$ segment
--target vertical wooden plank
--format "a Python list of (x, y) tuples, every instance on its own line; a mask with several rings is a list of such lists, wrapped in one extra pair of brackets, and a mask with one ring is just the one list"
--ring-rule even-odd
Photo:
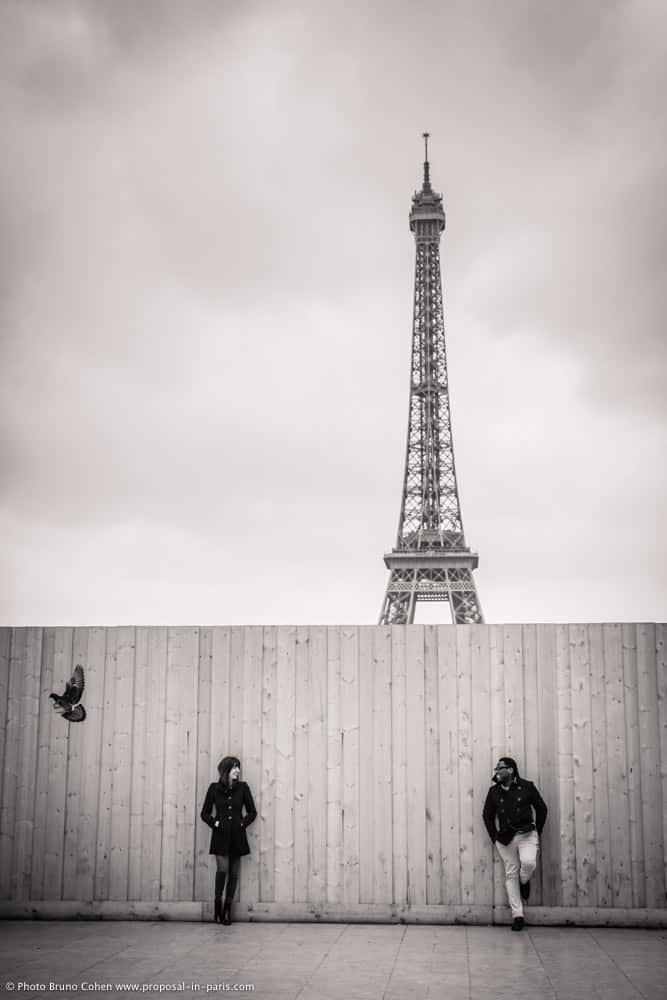
[(194, 822), (198, 812), (196, 800), (196, 740), (199, 645), (198, 628), (175, 628), (169, 630), (165, 735), (165, 754), (164, 819), (162, 845), (162, 878), (161, 899), (166, 900), (192, 900), (194, 892)]
[(442, 878), (441, 900), (443, 904), (452, 905), (460, 904), (461, 900), (459, 817), (458, 707), (457, 698), (457, 626), (437, 626), (438, 657), (439, 741), (440, 775), (441, 783), (440, 831)]
[(538, 719), (536, 727), (539, 740), (539, 789), (549, 809), (547, 821), (541, 840), (542, 902), (543, 906), (557, 906), (560, 898), (560, 810), (558, 780), (558, 706), (556, 652), (556, 627), (551, 624), (537, 625), (537, 701)]
[[(246, 629), (242, 626), (232, 626), (231, 631), (230, 660), (230, 694), (229, 717), (229, 745), (225, 753), (233, 755), (240, 760), (243, 768), (242, 751), (244, 699), (245, 635)], [(240, 878), (234, 899), (239, 899), (241, 883)]]
[[(249, 784), (258, 812), (261, 813), (262, 805), (260, 798), (261, 780), (262, 692), (263, 629), (260, 625), (246, 628), (244, 648), (244, 675), (246, 679), (244, 694), (244, 714), (242, 745), (243, 775), (245, 781)], [(255, 821), (247, 830), (247, 834), (252, 857), (242, 865), (240, 891), (242, 900), (249, 905), (254, 905), (259, 899), (259, 821)]]
[[(194, 878), (194, 900), (208, 900), (213, 894), (213, 874), (209, 853), (211, 830), (200, 819), (201, 808), (209, 785), (214, 778), (217, 761), (213, 761), (211, 751), (211, 700), (213, 645), (213, 631), (211, 627), (199, 629), (199, 654), (197, 707), (196, 804)], [(243, 758), (244, 780), (251, 781), (246, 776), (246, 762)], [(241, 879), (248, 877), (244, 866), (241, 873)]]
[(19, 711), (20, 729), (18, 734), (20, 741), (16, 789), (16, 815), (11, 893), (12, 898), (23, 900), (29, 899), (32, 877), (34, 817), (35, 801), (35, 777), (37, 757), (41, 660), (42, 652), (42, 630), (37, 628), (25, 629), (25, 654), (24, 669), (20, 678), (21, 690)]
[(294, 902), (294, 765), (295, 743), (295, 659), (296, 629), (292, 626), (279, 626), (277, 638), (277, 691), (276, 746), (275, 859), (275, 902)]
[(605, 691), (605, 673), (602, 626), (592, 623), (588, 628), (591, 671), (591, 703), (593, 803), (594, 807), (595, 853), (594, 867), (596, 883), (596, 904), (601, 907), (613, 906), (613, 880), (611, 861), (607, 760), (607, 729)]
[(570, 628), (573, 752), (575, 804), (575, 831), (577, 878), (577, 904), (591, 906), (596, 905), (595, 860), (595, 822), (593, 796), (593, 775), (591, 727), (591, 669), (587, 626), (573, 624)]
[(229, 743), (226, 753), (241, 758), (243, 730), (244, 692), (244, 656), (245, 628), (241, 626), (234, 626), (231, 630), (230, 679), (230, 714)]
[(179, 806), (177, 814), (176, 847), (176, 858), (177, 870), (176, 887), (177, 899), (188, 901), (194, 900), (194, 869), (195, 827), (199, 822), (199, 805), (197, 801), (197, 752), (199, 668), (199, 627), (190, 627), (184, 631), (183, 668), (181, 675), (182, 696), (180, 700), (179, 713), (178, 784)]
[(343, 792), (341, 694), (341, 672), (338, 628), (329, 627), (326, 633), (327, 655), (327, 675), (326, 679), (327, 701), (327, 788), (326, 848), (327, 852), (326, 889), (326, 899), (328, 903), (340, 903), (342, 898), (343, 832), (342, 828)]
[(456, 631), (457, 637), (457, 697), (459, 726), (458, 733), (459, 781), (459, 808), (461, 899), (463, 904), (469, 905), (473, 904), (475, 883), (474, 870), (473, 814), (472, 810), (474, 789), (473, 785), (472, 680), (471, 626), (458, 626)]
[[(47, 826), (44, 861), (44, 899), (57, 900), (62, 899), (62, 887), (68, 756), (70, 724), (60, 717), (55, 717), (50, 736), (46, 822)], [(72, 652), (73, 632), (72, 628), (58, 628), (55, 632), (53, 679), (56, 691), (63, 692), (66, 683), (72, 676)]]
[(392, 701), (392, 820), (393, 838), (392, 853), (393, 903), (401, 907), (407, 904), (408, 877), (407, 872), (407, 690), (406, 663), (406, 627), (402, 625), (391, 627)]
[(100, 769), (99, 812), (98, 816), (95, 876), (95, 899), (106, 900), (110, 898), (110, 863), (112, 806), (114, 763), (114, 751), (113, 746), (115, 726), (116, 659), (119, 630), (111, 627), (107, 632), (105, 652), (102, 734)]
[(377, 903), (390, 904), (393, 898), (392, 877), (393, 858), (392, 849), (391, 718), (391, 628), (386, 626), (375, 626), (373, 652), (374, 658), (374, 708), (373, 717), (374, 765), (374, 814), (373, 821), (375, 836), (374, 877), (373, 900)]
[[(490, 645), (491, 697), (491, 758), (493, 767), (499, 758), (507, 753), (506, 745), (504, 655), (504, 625), (490, 626)], [(493, 862), (493, 898), (495, 906), (507, 906), (504, 869), (502, 861), (494, 847), (492, 852)], [(489, 788), (492, 781), (493, 773), (489, 772)]]
[(149, 698), (147, 705), (145, 742), (148, 749), (146, 765), (146, 799), (143, 812), (142, 859), (141, 871), (142, 899), (155, 902), (161, 898), (161, 885), (165, 743), (165, 731), (167, 684), (168, 628), (150, 628), (148, 632), (147, 667)]
[(179, 717), (179, 704), (182, 693), (183, 649), (183, 631), (177, 628), (169, 628), (167, 640), (167, 677), (165, 713), (165, 742), (163, 808), (161, 858), (161, 876), (160, 899), (168, 901), (177, 899), (176, 882), (177, 878), (176, 863), (177, 816), (179, 805), (177, 790), (178, 775)]
[(359, 903), (359, 723), (359, 660), (358, 631), (353, 627), (341, 629), (339, 635), (341, 663), (341, 701), (343, 764), (343, 902), (347, 905), (355, 905)]
[(425, 775), (426, 799), (425, 817), (426, 825), (426, 899), (429, 904), (440, 904), (442, 899), (441, 805), (440, 800), (441, 781), (440, 768), (440, 726), (438, 643), (437, 626), (431, 625), (424, 628), (425, 710), (425, 751), (426, 771)]
[(522, 625), (512, 624), (504, 626), (504, 650), (503, 654), (505, 695), (505, 749), (503, 753), (516, 759), (520, 773), (525, 772), (526, 763), (525, 752), (525, 742), (523, 672)]
[(32, 879), (33, 845), (35, 798), (35, 778), (38, 743), (39, 701), (42, 648), (42, 629), (29, 627), (26, 631), (26, 649), (24, 674), (21, 679), (20, 736), (21, 743), (16, 794), (16, 823), (14, 849), (12, 897), (21, 900), (29, 899)]
[(144, 819), (144, 808), (146, 797), (146, 779), (147, 757), (151, 750), (146, 741), (148, 700), (152, 693), (148, 685), (149, 661), (149, 629), (138, 627), (135, 636), (134, 688), (132, 730), (130, 790), (130, 818), (128, 864), (128, 900), (141, 899)]
[(625, 723), (628, 787), (632, 884), (633, 894), (632, 898), (634, 907), (642, 907), (646, 905), (644, 854), (643, 851), (643, 828), (641, 770), (641, 744), (639, 722), (638, 676), (635, 625), (623, 625), (623, 663), (625, 698)]
[(109, 898), (115, 900), (126, 900), (128, 896), (131, 775), (135, 641), (135, 627), (122, 627), (117, 629), (116, 658), (116, 673), (114, 691), (113, 773), (112, 780), (109, 868)]
[(539, 717), (537, 679), (537, 626), (533, 624), (522, 625), (521, 635), (524, 707), (524, 773), (531, 781), (538, 782), (540, 759), (540, 748)]
[(308, 872), (307, 899), (318, 906), (326, 902), (327, 860), (327, 646), (327, 629), (322, 627), (312, 627), (310, 631), (311, 641), (309, 699), (309, 723), (307, 755), (308, 765)]
[(6, 735), (10, 664), (12, 629), (6, 628), (0, 628), (0, 804), (2, 799), (5, 771), (5, 757)]
[(214, 627), (212, 635), (211, 694), (210, 735), (211, 759), (211, 781), (217, 781), (219, 776), (217, 767), (223, 757), (231, 753), (230, 719), (232, 694), (231, 689), (231, 627)]
[(556, 647), (559, 745), (558, 750), (558, 769), (560, 812), (560, 872), (561, 894), (559, 905), (574, 907), (577, 903), (577, 867), (575, 825), (573, 735), (569, 626), (559, 624), (556, 631)]
[(492, 772), (490, 737), (491, 727), (491, 680), (489, 628), (483, 625), (471, 625), (470, 630), (471, 637), (472, 755), (472, 779), (473, 783), (472, 806), (472, 823), (474, 882), (474, 903), (478, 905), (491, 906), (493, 902), (493, 850), (482, 817), (483, 808), (489, 786), (489, 776)]
[(665, 903), (665, 882), (664, 867), (660, 762), (658, 706), (658, 688), (656, 654), (656, 630), (654, 624), (644, 623), (636, 625), (639, 725), (641, 753), (641, 789), (644, 867), (645, 873), (645, 906), (652, 908), (663, 907)]
[(425, 771), (426, 767), (424, 734), (425, 722), (424, 699), (424, 625), (411, 625), (406, 627), (407, 705), (407, 796), (408, 818), (408, 897), (410, 906), (426, 904), (426, 873), (425, 864), (426, 842), (425, 815)]
[[(86, 718), (81, 726), (81, 796), (78, 822), (77, 849), (78, 855), (75, 874), (74, 898), (81, 901), (92, 901), (95, 894), (95, 871), (100, 785), (100, 768), (103, 724), (104, 672), (106, 649), (106, 628), (90, 628), (88, 632), (85, 669), (85, 684), (83, 701), (86, 712)], [(138, 898), (143, 898), (139, 892)]]
[(33, 860), (31, 898), (39, 900), (44, 898), (44, 861), (46, 848), (50, 739), (50, 733), (52, 721), (58, 722), (48, 694), (53, 690), (53, 667), (55, 651), (55, 629), (45, 629), (42, 638), (42, 655), (38, 735), (37, 765), (35, 791), (35, 824), (33, 838)]
[[(522, 625), (521, 638), (523, 665), (524, 735), (524, 749), (525, 757), (523, 774), (539, 787), (540, 745), (542, 738), (539, 728), (539, 719), (537, 677), (537, 628), (534, 624)], [(531, 904), (542, 905), (542, 878), (543, 866), (539, 852), (537, 869), (531, 883)]]
[(275, 883), (274, 870), (275, 866), (276, 774), (276, 724), (277, 680), (277, 629), (273, 627), (264, 629), (263, 656), (261, 755), (261, 804), (259, 821), (260, 851), (259, 884), (260, 900), (270, 902), (275, 900)]
[(310, 683), (310, 636), (308, 626), (298, 626), (296, 632), (295, 668), (296, 672), (295, 695), (294, 784), (294, 901), (306, 902), (308, 895), (309, 830), (308, 766)]
[(374, 862), (376, 851), (374, 823), (374, 735), (373, 726), (374, 704), (374, 669), (373, 642), (374, 626), (360, 626), (359, 631), (359, 677), (358, 681), (359, 701), (359, 801), (358, 809), (359, 827), (359, 903), (372, 903), (374, 899)]
[(5, 769), (2, 799), (0, 807), (0, 898), (9, 899), (16, 888), (16, 879), (12, 877), (15, 852), (16, 820), (16, 806), (21, 750), (21, 698), (23, 675), (26, 667), (28, 629), (14, 629), (10, 652), (8, 694), (6, 724)]
[[(67, 772), (63, 871), (63, 884), (62, 899), (77, 899), (77, 870), (79, 859), (79, 845), (78, 841), (81, 810), (81, 793), (84, 745), (86, 740), (85, 730), (90, 721), (87, 716), (83, 724), (74, 724), (69, 727), (69, 738)], [(87, 670), (88, 630), (84, 628), (75, 628), (73, 632), (72, 667), (81, 666), (84, 672), (84, 690), (81, 702), (85, 708), (87, 689), (89, 679)]]
[(622, 639), (622, 628), (620, 624), (603, 624), (603, 647), (605, 678), (606, 748), (608, 766), (609, 813), (610, 833), (610, 862), (613, 879), (612, 884), (612, 905), (618, 907), (632, 907), (632, 886), (627, 769), (625, 737), (625, 710)]
[(661, 623), (656, 626), (656, 651), (658, 694), (658, 709), (659, 737), (661, 772), (661, 812), (663, 851), (663, 870), (666, 887), (667, 884), (667, 740), (667, 625)]

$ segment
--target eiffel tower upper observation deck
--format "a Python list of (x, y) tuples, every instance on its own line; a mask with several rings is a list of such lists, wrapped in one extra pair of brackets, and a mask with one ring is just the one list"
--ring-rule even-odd
[(466, 547), (456, 479), (451, 426), (439, 247), (446, 220), (441, 195), (433, 191), (429, 178), (428, 133), (424, 133), (425, 157), (422, 189), (413, 196), (409, 220), (416, 244), (416, 259), (408, 435), (401, 509), (396, 547), (383, 557), (390, 574), (379, 624), (413, 624), (416, 601), (449, 602), (453, 624), (482, 623), (483, 618), (472, 573), (478, 564), (478, 555)]

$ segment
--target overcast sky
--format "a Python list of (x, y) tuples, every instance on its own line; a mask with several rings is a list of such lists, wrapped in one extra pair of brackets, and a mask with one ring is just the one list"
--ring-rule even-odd
[[(5, 624), (374, 623), (389, 576), (381, 558), (396, 540), (407, 430), (414, 252), (408, 217), (412, 193), (421, 183), (424, 129), (430, 131), (431, 178), (448, 214), (441, 255), (455, 453), (467, 543), (479, 553), (478, 592), (488, 622), (667, 620), (667, 365), (666, 182), (667, 8), (657, 0), (510, 0), (504, 2), (277, 0), (2, 0), (0, 7), (3, 154), (0, 158), (2, 491), (0, 620)], [(418, 620), (450, 620), (447, 606), (418, 605)]]

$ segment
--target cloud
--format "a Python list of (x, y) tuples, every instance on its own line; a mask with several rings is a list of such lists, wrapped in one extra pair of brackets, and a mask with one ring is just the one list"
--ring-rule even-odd
[[(605, 556), (612, 549), (642, 577), (635, 610), (664, 608), (665, 579), (651, 555), (665, 543), (665, 522), (656, 497), (664, 495), (665, 260), (664, 57), (667, 17), (652, 3), (583, 3), (565, 13), (551, 4), (329, 3), (106, 3), (65, 0), (58, 4), (8, 2), (1, 13), (8, 144), (0, 169), (3, 464), (2, 514), (14, 537), (3, 613), (7, 620), (77, 619), (84, 604), (77, 573), (61, 587), (62, 561), (107, 568), (98, 599), (84, 613), (167, 621), (176, 601), (158, 580), (180, 571), (182, 607), (217, 608), (216, 562), (236, 567), (235, 620), (315, 620), (374, 618), (386, 578), (381, 556), (395, 536), (404, 458), (414, 249), (407, 222), (411, 193), (421, 183), (421, 131), (431, 130), (432, 177), (448, 212), (442, 251), (456, 459), (468, 541), (481, 551), (482, 606), (520, 620), (545, 611), (538, 596), (569, 571), (576, 581), (567, 599), (599, 615), (598, 592), (607, 594), (610, 615), (626, 608), (623, 582)], [(572, 603), (559, 596), (551, 617), (571, 616)], [(32, 599), (42, 552), (44, 598)], [(591, 558), (584, 574), (578, 559), (583, 545)], [(268, 585), (253, 593), (259, 567)]]

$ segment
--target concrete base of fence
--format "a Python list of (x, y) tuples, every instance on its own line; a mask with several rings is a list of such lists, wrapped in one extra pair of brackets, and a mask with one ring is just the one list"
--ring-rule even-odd
[[(509, 907), (473, 906), (426, 906), (400, 907), (381, 904), (362, 904), (351, 906), (331, 904), (320, 907), (309, 904), (256, 903), (251, 905), (237, 903), (234, 907), (234, 920), (241, 922), (382, 923), (468, 925), (508, 925), (511, 921)], [(212, 902), (78, 901), (39, 901), (0, 901), (0, 919), (81, 920), (212, 921)], [(577, 926), (667, 928), (667, 909), (645, 908), (641, 909), (586, 907), (528, 907), (526, 911), (526, 923), (535, 926)]]

